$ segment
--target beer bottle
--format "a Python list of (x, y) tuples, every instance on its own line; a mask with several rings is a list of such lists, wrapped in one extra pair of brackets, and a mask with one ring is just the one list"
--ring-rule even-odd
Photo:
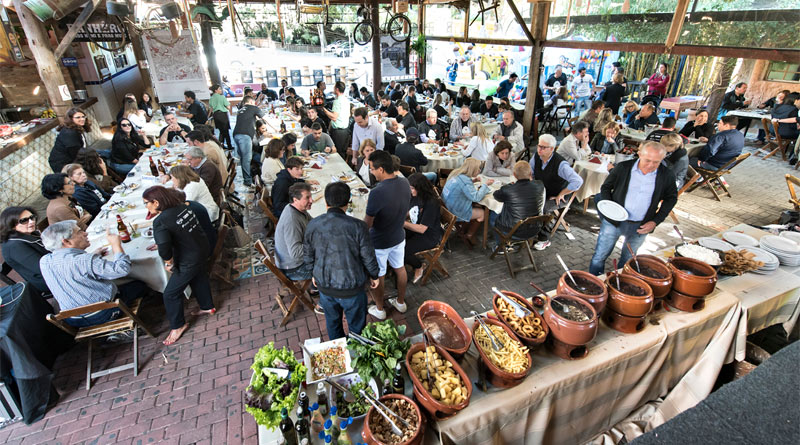
[(117, 228), (120, 239), (123, 243), (131, 242), (131, 237), (129, 232), (120, 215), (116, 215), (117, 223)]
[(149, 158), (149, 165), (151, 173), (154, 176), (159, 176), (157, 167), (151, 155)]

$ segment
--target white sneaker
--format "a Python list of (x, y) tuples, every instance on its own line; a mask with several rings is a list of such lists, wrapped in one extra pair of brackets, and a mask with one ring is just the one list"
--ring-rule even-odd
[(372, 305), (368, 307), (368, 313), (374, 317), (381, 321), (386, 319), (386, 312), (383, 310), (378, 309), (376, 305)]
[(405, 313), (407, 310), (407, 305), (404, 303), (399, 303), (397, 299), (392, 299), (388, 301), (390, 302), (390, 304), (398, 311), (401, 313)]
[(544, 250), (551, 245), (551, 243), (548, 239), (548, 241), (539, 241), (534, 244), (533, 248), (538, 251), (540, 251)]

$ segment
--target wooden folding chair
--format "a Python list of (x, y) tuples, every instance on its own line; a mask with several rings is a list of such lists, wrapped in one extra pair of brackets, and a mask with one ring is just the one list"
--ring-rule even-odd
[(227, 211), (220, 216), (217, 240), (207, 264), (209, 274), (211, 279), (218, 279), (224, 283), (230, 288), (234, 287), (235, 285), (230, 276), (230, 267), (226, 267), (221, 261), (222, 253), (224, 249), (224, 241), (230, 228), (228, 225), (229, 217)]
[[(514, 239), (514, 234), (521, 228), (525, 226), (541, 222), (541, 229), (544, 230), (544, 226), (553, 218), (553, 215), (540, 215), (526, 218), (525, 220), (519, 220), (511, 229), (508, 233), (504, 233), (496, 227), (493, 228), (500, 238), (500, 242), (489, 257), (492, 259), (502, 251), (506, 261), (509, 272), (512, 278), (515, 278), (515, 273), (524, 270), (532, 268), (534, 271), (538, 271), (531, 248), (531, 239)], [(512, 266), (510, 255), (515, 245), (524, 245), (531, 264), (522, 266), (516, 269)]]
[[(731, 170), (749, 157), (753, 153), (743, 153), (727, 162), (717, 170), (710, 170), (702, 168), (695, 168), (696, 172), (703, 178), (702, 182), (693, 182), (686, 192), (690, 192), (702, 186), (706, 186), (710, 189), (717, 200), (721, 202), (720, 193), (732, 197), (725, 183), (720, 180), (721, 176), (731, 173)], [(719, 187), (724, 191), (718, 192), (715, 186)]]
[(755, 157), (756, 156), (761, 153), (769, 153), (772, 148), (776, 145), (775, 142), (773, 126), (771, 119), (765, 117), (760, 120), (765, 133), (765, 144), (754, 153)]
[(235, 159), (230, 159), (227, 170), (228, 175), (226, 180), (223, 186), (223, 193), (230, 199), (234, 199), (240, 206), (241, 204), (236, 196), (237, 194), (234, 189), (234, 182), (237, 172)]
[(263, 194), (262, 193), (265, 188), (263, 181), (263, 180), (260, 175), (254, 175), (253, 178), (254, 190), (255, 196), (259, 197)]
[(565, 231), (569, 233), (571, 229), (569, 223), (565, 221), (564, 217), (569, 210), (575, 198), (576, 194), (577, 193), (573, 192), (565, 207), (561, 209), (554, 210), (554, 214), (558, 217), (557, 218), (556, 222), (550, 233), (550, 237), (552, 237), (558, 229), (559, 226), (563, 225)]
[(305, 280), (298, 283), (291, 280), (274, 264), (274, 260), (265, 247), (261, 240), (257, 240), (255, 244), (256, 250), (265, 257), (262, 261), (286, 288), (287, 287), (293, 296), (292, 300), (287, 309), (279, 293), (274, 296), (283, 315), (280, 327), (284, 326), (297, 307), (299, 302), (303, 304), (313, 311), (314, 306), (309, 294), (306, 300), (307, 291), (311, 284), (311, 280)]
[(272, 211), (272, 203), (271, 198), (267, 190), (263, 189), (261, 197), (258, 203), (261, 208), (263, 212), (268, 218), (268, 222), (265, 226), (267, 233), (267, 237), (272, 236), (277, 225), (278, 219)]
[(786, 174), (785, 177), (790, 196), (789, 202), (794, 206), (794, 211), (800, 211), (800, 199), (799, 201), (794, 187), (795, 185), (800, 186), (800, 179), (790, 174)]
[(439, 168), (437, 172), (438, 176), (438, 181), (439, 181), (438, 185), (440, 194), (442, 192), (446, 183), (447, 179), (450, 174), (455, 169), (445, 168)]
[(439, 244), (434, 248), (415, 253), (424, 261), (429, 264), (423, 276), (421, 283), (422, 286), (426, 285), (427, 281), (434, 270), (438, 271), (443, 277), (449, 277), (449, 273), (439, 261), (440, 257), (444, 251), (447, 243), (452, 232), (457, 218), (442, 204), (440, 204), (440, 223), (444, 230), (444, 234)]
[(413, 174), (417, 172), (415, 167), (400, 165), (399, 168), (400, 172), (407, 178), (411, 176)]
[[(776, 147), (762, 158), (765, 160), (774, 155), (779, 151), (781, 151), (783, 161), (787, 161), (787, 149), (790, 145), (794, 143), (794, 140), (787, 140), (782, 138), (778, 132), (778, 126), (773, 123), (770, 119), (769, 124), (773, 126), (774, 132), (774, 140), (769, 144), (773, 144)], [(762, 150), (766, 150), (768, 148), (762, 148)]]
[[(53, 314), (47, 314), (47, 320), (69, 334), (73, 336), (75, 341), (87, 341), (88, 347), (88, 352), (86, 382), (86, 390), (90, 389), (92, 379), (97, 377), (127, 370), (133, 369), (134, 376), (138, 376), (138, 328), (141, 327), (149, 337), (156, 337), (137, 316), (142, 299), (138, 299), (129, 307), (119, 300), (95, 303)], [(100, 371), (92, 372), (92, 343), (94, 339), (100, 338), (128, 331), (133, 331), (133, 363), (131, 363)], [(77, 328), (67, 324), (64, 319), (112, 308), (118, 308), (123, 314), (118, 318), (99, 325)]]

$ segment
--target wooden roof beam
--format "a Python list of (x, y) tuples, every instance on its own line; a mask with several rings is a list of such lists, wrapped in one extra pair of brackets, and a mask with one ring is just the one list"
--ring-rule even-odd
[(678, 4), (674, 13), (669, 31), (666, 40), (666, 51), (668, 51), (676, 44), (684, 22), (689, 3), (689, 0), (678, 0)]
[(67, 32), (62, 40), (54, 51), (54, 56), (58, 61), (61, 57), (70, 45), (79, 32), (87, 22), (90, 17), (101, 0), (88, 0), (80, 14)]
[(530, 43), (530, 45), (534, 45), (534, 38), (532, 34), (524, 20), (515, 4), (514, 0), (508, 0), (508, 4), (512, 11), (514, 15), (516, 20), (522, 29), (525, 35)]

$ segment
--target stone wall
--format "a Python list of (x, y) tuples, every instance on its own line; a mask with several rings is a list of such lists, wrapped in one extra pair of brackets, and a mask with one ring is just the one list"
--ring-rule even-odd
[(800, 83), (796, 82), (785, 82), (769, 81), (763, 80), (766, 78), (769, 61), (763, 60), (756, 60), (749, 79), (742, 79), (748, 83), (748, 90), (745, 96), (752, 100), (752, 105), (756, 106), (761, 103), (775, 96), (780, 90), (800, 91)]

